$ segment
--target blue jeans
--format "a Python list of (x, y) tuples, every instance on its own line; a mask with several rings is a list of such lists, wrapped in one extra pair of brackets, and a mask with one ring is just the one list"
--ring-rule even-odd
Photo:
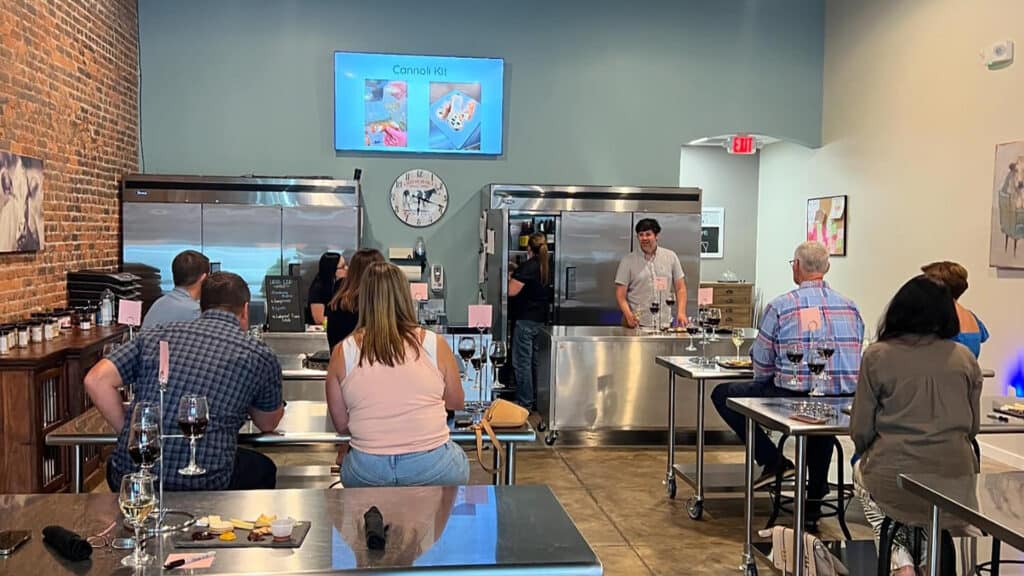
[(524, 407), (533, 408), (535, 403), (535, 374), (539, 359), (539, 344), (537, 336), (543, 324), (539, 322), (521, 319), (516, 321), (513, 343), (512, 360), (515, 373), (516, 391), (516, 402)]
[(450, 440), (434, 450), (396, 455), (375, 455), (351, 449), (342, 461), (341, 470), (341, 480), (345, 487), (457, 485), (469, 484), (469, 462), (464, 450)]

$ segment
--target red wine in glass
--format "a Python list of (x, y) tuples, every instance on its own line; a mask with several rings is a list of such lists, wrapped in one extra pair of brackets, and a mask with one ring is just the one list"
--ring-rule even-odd
[(485, 360), (482, 356), (473, 356), (469, 359), (471, 364), (475, 370), (480, 370)]
[(794, 364), (799, 364), (803, 359), (804, 355), (802, 351), (794, 350), (790, 350), (785, 353), (788, 361)]
[(150, 468), (155, 465), (159, 457), (160, 450), (158, 445), (154, 443), (144, 443), (146, 444), (131, 445), (128, 449), (129, 455), (134, 464), (143, 468)]
[(816, 359), (812, 360), (809, 360), (807, 364), (809, 372), (816, 376), (821, 375), (824, 371), (826, 366), (826, 362), (822, 359)]
[(825, 360), (829, 360), (834, 354), (835, 350), (833, 346), (829, 345), (823, 345), (818, 347), (818, 352), (823, 356)]
[(208, 418), (198, 418), (192, 421), (179, 420), (178, 424), (183, 434), (186, 438), (193, 439), (201, 438), (204, 434), (208, 424)]

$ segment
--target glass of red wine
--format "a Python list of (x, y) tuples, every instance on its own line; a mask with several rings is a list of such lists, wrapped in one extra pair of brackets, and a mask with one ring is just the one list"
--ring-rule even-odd
[(823, 380), (829, 380), (829, 365), (836, 349), (836, 346), (834, 340), (826, 336), (819, 340), (817, 344), (817, 350), (824, 359), (826, 364), (822, 377)]
[(161, 441), (159, 406), (155, 403), (149, 402), (139, 402), (134, 407), (131, 418), (128, 442), (128, 454), (135, 465), (139, 466), (142, 472), (149, 474), (159, 458)]
[(507, 348), (505, 342), (499, 340), (495, 340), (491, 342), (489, 349), (489, 357), (493, 370), (493, 382), (492, 389), (497, 390), (505, 388), (499, 381), (499, 373), (501, 368), (505, 365), (507, 358)]
[(694, 344), (694, 336), (700, 332), (701, 328), (696, 318), (692, 317), (687, 317), (686, 331), (689, 336), (689, 344), (684, 350), (691, 352), (698, 351)]
[(656, 333), (660, 331), (660, 316), (661, 304), (659, 300), (654, 300), (650, 303), (649, 307), (652, 317), (653, 327)]
[(470, 361), (476, 352), (476, 343), (472, 337), (465, 336), (460, 338), (457, 349), (462, 362), (460, 363), (461, 373), (464, 377), (465, 371), (465, 364)]
[(192, 476), (206, 474), (206, 469), (199, 466), (196, 461), (196, 441), (204, 435), (209, 421), (209, 410), (206, 397), (192, 394), (186, 394), (181, 399), (178, 410), (178, 424), (183, 434), (190, 442), (190, 461), (187, 466), (178, 470), (179, 474), (186, 476)]
[(811, 390), (809, 392), (809, 396), (822, 396), (825, 394), (819, 386), (826, 378), (824, 375), (827, 365), (827, 360), (822, 353), (819, 343), (811, 346), (811, 348), (808, 353), (806, 361), (812, 380)]
[(798, 378), (800, 367), (804, 357), (804, 353), (803, 344), (800, 342), (794, 342), (786, 346), (785, 352), (787, 360), (793, 364), (793, 375), (790, 381), (790, 385), (794, 387), (799, 386), (799, 378)]

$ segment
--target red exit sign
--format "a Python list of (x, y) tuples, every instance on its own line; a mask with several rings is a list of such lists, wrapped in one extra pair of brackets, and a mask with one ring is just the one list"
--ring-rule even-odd
[(755, 140), (753, 136), (736, 135), (736, 136), (731, 137), (730, 145), (728, 149), (731, 154), (750, 155), (755, 154), (756, 152)]

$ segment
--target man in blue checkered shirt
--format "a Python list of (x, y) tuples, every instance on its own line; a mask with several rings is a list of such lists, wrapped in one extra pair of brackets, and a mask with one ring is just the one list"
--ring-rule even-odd
[[(825, 284), (824, 277), (829, 269), (828, 249), (819, 242), (805, 242), (798, 247), (791, 263), (793, 280), (799, 287), (772, 300), (765, 308), (758, 336), (751, 349), (755, 381), (721, 384), (712, 391), (712, 400), (719, 414), (741, 439), (745, 439), (746, 418), (725, 405), (729, 398), (756, 397), (806, 397), (813, 388), (820, 394), (832, 396), (853, 395), (857, 383), (864, 332), (864, 325), (857, 305)], [(809, 528), (815, 528), (820, 512), (820, 501), (828, 492), (828, 473), (833, 451), (833, 438), (816, 436), (807, 440), (808, 482), (806, 516)], [(764, 470), (754, 484), (755, 488), (762, 488), (772, 483), (780, 469), (784, 477), (795, 473), (793, 462), (780, 457), (778, 449), (758, 426), (755, 433), (755, 460)], [(798, 346), (806, 359), (815, 340), (828, 340), (834, 344), (834, 353), (827, 365), (828, 381), (814, 381), (806, 363), (790, 363), (786, 358), (786, 351), (790, 345)]]
[[(204, 435), (197, 443), (197, 463), (208, 471), (200, 476), (182, 476), (176, 471), (189, 463), (189, 441), (184, 438), (164, 438), (164, 460), (156, 466), (165, 466), (163, 478), (167, 490), (216, 490), (273, 489), (276, 483), (276, 467), (270, 459), (258, 452), (237, 448), (238, 433), (248, 415), (262, 432), (274, 431), (283, 416), (281, 370), (275, 355), (265, 344), (247, 336), (250, 292), (243, 279), (234, 273), (218, 272), (210, 275), (203, 281), (200, 299), (201, 317), (194, 321), (172, 323), (141, 331), (136, 338), (99, 362), (85, 377), (86, 391), (102, 415), (119, 434), (117, 447), (108, 465), (107, 479), (112, 491), (118, 491), (122, 475), (136, 470), (127, 452), (131, 412), (137, 402), (159, 403), (158, 373), (160, 341), (169, 342), (169, 365), (165, 410), (162, 420), (163, 434), (178, 434), (177, 411), (180, 400), (185, 393), (206, 396), (209, 409), (209, 423)], [(123, 382), (134, 382), (134, 400), (128, 410), (124, 409), (119, 391)]]

